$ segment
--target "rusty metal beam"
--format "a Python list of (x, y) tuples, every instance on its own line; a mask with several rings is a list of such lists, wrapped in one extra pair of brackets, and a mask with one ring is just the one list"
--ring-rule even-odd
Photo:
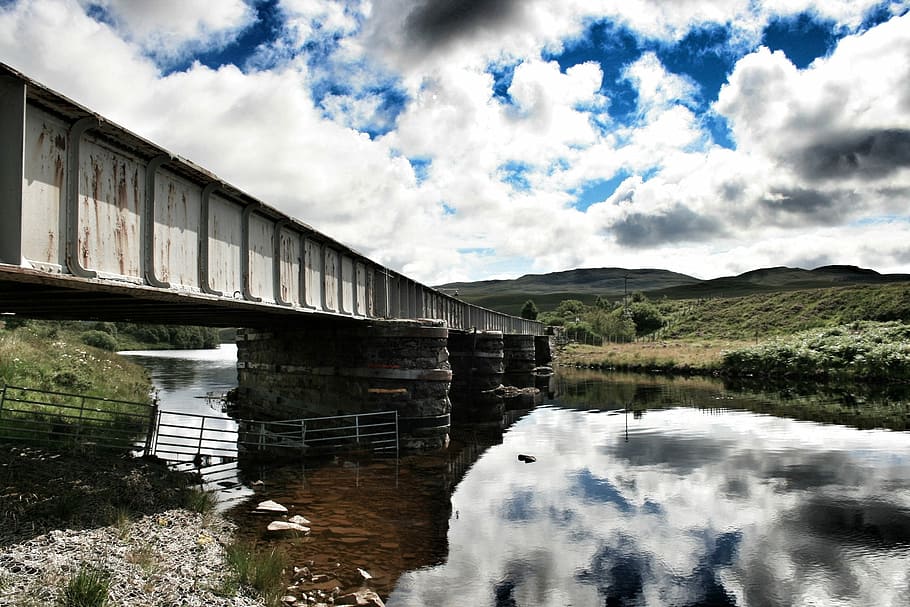
[(146, 166), (145, 198), (143, 212), (140, 224), (142, 259), (146, 283), (152, 286), (160, 288), (169, 288), (170, 284), (165, 281), (160, 281), (156, 276), (154, 264), (155, 222), (156, 171), (164, 164), (170, 161), (171, 157), (166, 154), (160, 154), (149, 160)]
[(82, 266), (79, 257), (79, 185), (81, 153), (81, 139), (86, 132), (100, 125), (100, 121), (94, 116), (80, 118), (71, 126), (68, 138), (67, 161), (67, 176), (65, 206), (66, 224), (66, 254), (65, 259), (68, 270), (75, 276), (86, 278), (96, 278), (97, 273)]
[[(241, 255), (240, 259), (241, 271), (241, 283), (242, 297), (248, 301), (258, 302), (262, 301), (260, 297), (255, 296), (251, 291), (250, 258), (250, 218), (252, 214), (260, 206), (256, 203), (252, 203), (244, 206), (241, 217)], [(277, 260), (273, 260), (273, 264)]]
[(211, 196), (215, 191), (219, 189), (221, 184), (217, 182), (210, 182), (203, 188), (201, 196), (198, 242), (199, 284), (201, 290), (206, 294), (218, 296), (222, 295), (222, 292), (212, 289), (209, 277), (209, 209)]

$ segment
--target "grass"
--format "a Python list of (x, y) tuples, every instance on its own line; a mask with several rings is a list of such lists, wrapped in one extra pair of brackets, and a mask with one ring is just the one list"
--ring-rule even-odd
[(719, 370), (722, 365), (724, 352), (748, 345), (749, 342), (728, 340), (678, 341), (637, 342), (610, 344), (595, 346), (580, 344), (570, 344), (558, 354), (558, 359), (561, 364), (573, 366), (634, 371), (671, 371), (685, 373), (711, 373)]
[(187, 509), (197, 513), (205, 515), (214, 511), (218, 503), (217, 495), (213, 492), (195, 488), (188, 488), (184, 494), (184, 504)]
[(234, 594), (237, 585), (247, 586), (255, 590), (268, 605), (278, 605), (284, 589), (284, 573), (288, 563), (287, 555), (275, 548), (261, 549), (257, 545), (244, 542), (237, 542), (227, 546), (225, 553), (225, 559), (234, 574), (232, 581), (225, 590), (226, 594)]
[(77, 335), (55, 328), (39, 324), (29, 324), (14, 330), (0, 330), (0, 383), (61, 392), (78, 392), (88, 395), (117, 400), (150, 403), (151, 384), (145, 369), (113, 353), (82, 344)]
[(60, 605), (64, 607), (102, 607), (107, 604), (110, 584), (110, 574), (106, 571), (83, 564), (75, 575), (67, 581), (63, 589)]

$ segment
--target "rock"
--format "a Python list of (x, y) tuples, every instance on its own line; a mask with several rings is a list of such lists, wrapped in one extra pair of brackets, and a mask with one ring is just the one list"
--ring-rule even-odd
[(377, 607), (386, 607), (381, 599), (374, 591), (367, 589), (363, 589), (339, 597), (335, 599), (335, 605), (340, 606)]
[(310, 532), (310, 528), (294, 523), (286, 521), (274, 521), (268, 524), (267, 530), (275, 532), (292, 531), (308, 534)]
[(291, 595), (287, 595), (282, 597), (281, 597), (280, 601), (284, 604), (289, 605), (291, 605), (297, 602), (297, 598)]
[(364, 581), (368, 580), (373, 578), (373, 577), (370, 573), (365, 570), (361, 568), (356, 569)]
[(523, 462), (526, 463), (532, 463), (537, 461), (535, 457), (531, 455), (521, 454), (518, 455), (518, 460)]
[(267, 501), (260, 502), (256, 508), (254, 512), (261, 513), (287, 513), (289, 509), (271, 500), (265, 500)]
[(289, 522), (300, 525), (308, 525), (312, 523), (304, 517), (300, 515), (296, 515), (289, 518)]

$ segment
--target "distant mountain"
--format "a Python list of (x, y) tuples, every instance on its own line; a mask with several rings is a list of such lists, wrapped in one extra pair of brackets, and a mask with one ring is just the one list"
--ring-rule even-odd
[(831, 265), (808, 270), (798, 268), (780, 267), (757, 269), (736, 276), (702, 280), (687, 275), (658, 269), (591, 268), (522, 276), (516, 279), (449, 283), (436, 287), (450, 293), (457, 290), (460, 299), (489, 308), (517, 315), (525, 301), (531, 298), (542, 311), (554, 308), (563, 299), (579, 299), (591, 304), (598, 295), (614, 299), (621, 298), (626, 290), (630, 293), (640, 291), (652, 298), (667, 297), (673, 299), (744, 296), (755, 293), (820, 288), (861, 284), (882, 284), (896, 282), (910, 282), (910, 274), (881, 274), (873, 270), (843, 265)]

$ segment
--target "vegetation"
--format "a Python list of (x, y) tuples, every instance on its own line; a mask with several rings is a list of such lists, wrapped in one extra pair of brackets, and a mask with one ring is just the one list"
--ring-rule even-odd
[(910, 380), (910, 325), (899, 322), (876, 323), (865, 321), (819, 330), (807, 331), (750, 347), (727, 352), (723, 356), (722, 371), (729, 375), (753, 375), (757, 376), (881, 380)]
[(538, 309), (533, 300), (527, 300), (522, 308), (520, 315), (522, 318), (530, 320), (536, 320), (538, 316)]
[(185, 494), (185, 507), (194, 512), (205, 515), (214, 511), (217, 506), (218, 502), (217, 496), (215, 492), (192, 488), (187, 490)]
[(107, 604), (111, 578), (109, 572), (87, 565), (83, 564), (77, 573), (64, 585), (61, 603), (62, 607), (102, 607)]
[[(234, 573), (233, 584), (251, 587), (261, 596), (268, 605), (278, 605), (284, 588), (283, 579), (285, 570), (288, 564), (287, 556), (276, 548), (266, 549), (260, 549), (257, 545), (244, 542), (236, 542), (226, 547), (226, 561)], [(236, 593), (236, 588), (225, 588), (226, 594), (232, 594)]]
[(80, 393), (92, 396), (134, 402), (150, 402), (150, 382), (146, 371), (141, 367), (105, 350), (83, 344), (81, 332), (55, 323), (30, 321), (17, 327), (0, 330), (0, 384), (15, 385), (45, 390)]
[(650, 371), (654, 370), (732, 375), (905, 380), (910, 379), (907, 367), (907, 328), (910, 323), (910, 284), (896, 283), (756, 294), (728, 299), (667, 300), (649, 301), (643, 293), (633, 294), (628, 303), (599, 296), (591, 306), (577, 300), (562, 301), (553, 311), (541, 313), (540, 319), (549, 324), (562, 327), (563, 335), (574, 342), (604, 347), (569, 346), (562, 354), (563, 363), (604, 368)]

